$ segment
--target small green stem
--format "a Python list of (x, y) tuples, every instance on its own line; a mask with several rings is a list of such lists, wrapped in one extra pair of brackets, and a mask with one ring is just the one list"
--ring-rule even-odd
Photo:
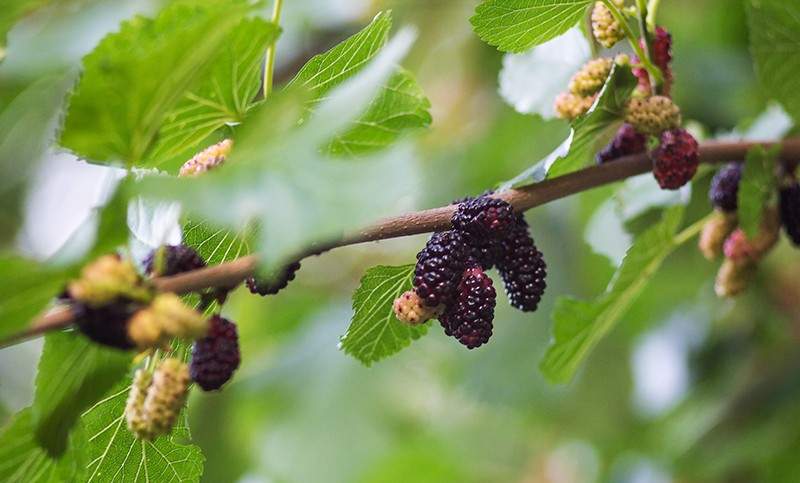
[(623, 29), (627, 38), (643, 67), (648, 71), (649, 75), (659, 83), (663, 82), (663, 77), (659, 68), (652, 64), (648, 56), (644, 51), (639, 43), (638, 39), (633, 32), (623, 15), (614, 3), (610, 0), (601, 0), (606, 6)]
[(715, 214), (711, 213), (686, 228), (674, 236), (673, 243), (677, 246), (681, 245), (692, 238), (700, 233), (708, 221), (708, 220)]
[[(638, 21), (641, 39), (644, 43), (644, 52), (648, 61), (652, 64), (653, 54), (653, 46), (651, 33), (655, 30), (647, 27), (646, 17), (648, 13), (648, 7), (645, 0), (636, 0), (638, 13)], [(651, 91), (656, 94), (661, 94), (661, 88), (663, 84), (663, 80), (650, 75)]]
[(660, 5), (660, 0), (649, 0), (647, 11), (646, 20), (648, 27), (651, 31), (654, 31), (656, 26), (656, 19), (657, 11)]
[[(264, 69), (263, 95), (266, 99), (271, 92), (273, 85), (273, 76), (276, 51), (276, 42), (274, 42), (267, 48)], [(274, 0), (271, 22), (279, 26), (283, 0)]]

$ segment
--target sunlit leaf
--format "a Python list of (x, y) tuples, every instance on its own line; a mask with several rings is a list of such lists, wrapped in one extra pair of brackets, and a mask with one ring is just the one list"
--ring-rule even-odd
[(565, 32), (581, 20), (589, 5), (593, 4), (595, 0), (486, 0), (476, 8), (475, 14), (470, 20), (475, 31), (481, 39), (502, 51), (511, 52), (519, 52), (552, 39)]
[(398, 352), (426, 333), (429, 323), (413, 327), (396, 319), (392, 306), (394, 299), (412, 287), (414, 265), (397, 266), (378, 266), (370, 268), (363, 277), (360, 285), (353, 295), (353, 307), (354, 313), (348, 330), (341, 338), (340, 348), (366, 365), (370, 364)]
[(675, 235), (683, 217), (684, 206), (676, 206), (667, 209), (659, 223), (640, 235), (629, 250), (605, 292), (593, 300), (586, 301), (564, 296), (558, 299), (553, 314), (553, 341), (541, 362), (540, 367), (546, 378), (553, 382), (568, 382), (597, 343), (609, 333), (626, 312), (658, 270), (665, 259), (677, 246)]

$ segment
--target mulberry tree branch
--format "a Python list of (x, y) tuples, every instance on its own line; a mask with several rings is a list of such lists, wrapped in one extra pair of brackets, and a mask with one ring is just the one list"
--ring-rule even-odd
[[(504, 199), (520, 212), (572, 195), (651, 171), (651, 164), (646, 154), (637, 154), (618, 159), (602, 165), (588, 167), (569, 174), (517, 189), (512, 189), (497, 193), (497, 197)], [(327, 243), (311, 246), (297, 256), (298, 260), (330, 249), (367, 242), (413, 235), (448, 229), (455, 205), (441, 207), (399, 215), (381, 220), (376, 223)], [(156, 278), (152, 280), (158, 290), (183, 294), (210, 288), (233, 288), (255, 272), (258, 260), (254, 254), (233, 261), (172, 276)], [(28, 329), (0, 342), (0, 347), (5, 346), (55, 330), (70, 326), (75, 318), (68, 307), (59, 307), (35, 319)], [(700, 158), (703, 163), (715, 163), (743, 159), (749, 149), (756, 145), (770, 145), (775, 143), (763, 142), (708, 142), (700, 144)], [(782, 141), (781, 159), (789, 161), (800, 159), (800, 138)]]

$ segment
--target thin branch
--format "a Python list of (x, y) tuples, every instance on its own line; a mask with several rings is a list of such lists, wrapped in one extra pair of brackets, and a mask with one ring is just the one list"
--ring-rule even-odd
[[(520, 212), (572, 195), (651, 171), (651, 163), (645, 153), (625, 157), (600, 165), (588, 167), (572, 173), (521, 188), (500, 192), (496, 196), (505, 200)], [(384, 219), (361, 230), (323, 244), (314, 245), (298, 255), (298, 260), (335, 248), (367, 242), (413, 235), (448, 229), (456, 205), (449, 205)], [(256, 255), (249, 255), (233, 261), (168, 277), (154, 278), (153, 282), (158, 290), (183, 294), (210, 288), (223, 288), (235, 286), (254, 273), (257, 266)], [(73, 315), (68, 307), (58, 307), (37, 318), (26, 331), (14, 335), (0, 342), (0, 348), (49, 332), (70, 326), (73, 321)], [(707, 142), (700, 145), (700, 158), (702, 163), (715, 163), (743, 159), (750, 148), (756, 145), (770, 145), (775, 143), (765, 142)], [(800, 160), (800, 138), (782, 141), (781, 158), (788, 161)]]

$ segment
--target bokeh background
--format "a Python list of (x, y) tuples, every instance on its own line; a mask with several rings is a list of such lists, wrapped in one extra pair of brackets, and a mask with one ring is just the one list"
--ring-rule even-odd
[[(493, 338), (488, 345), (469, 352), (434, 326), (426, 336), (392, 358), (365, 367), (336, 348), (351, 316), (350, 298), (362, 274), (370, 265), (411, 263), (426, 238), (413, 237), (339, 249), (305, 262), (296, 280), (278, 296), (262, 299), (238, 290), (224, 312), (239, 323), (243, 363), (233, 382), (218, 394), (193, 392), (189, 412), (193, 438), (206, 455), (204, 482), (462, 482), (513, 481), (531, 483), (600, 482), (798, 481), (800, 470), (800, 286), (797, 279), (800, 257), (784, 242), (769, 256), (749, 291), (736, 301), (718, 300), (712, 291), (716, 265), (705, 261), (691, 243), (674, 253), (616, 329), (599, 345), (574, 381), (564, 387), (547, 384), (536, 367), (550, 339), (549, 313), (557, 295), (593, 296), (603, 291), (613, 272), (613, 260), (597, 252), (619, 252), (627, 242), (597, 208), (614, 206), (616, 186), (599, 189), (530, 211), (526, 216), (549, 266), (548, 289), (543, 305), (534, 315), (515, 312), (500, 297)], [(425, 184), (419, 207), (437, 206), (468, 194), (476, 194), (519, 173), (558, 146), (568, 133), (568, 124), (515, 112), (497, 92), (504, 56), (474, 36), (468, 20), (477, 2), (464, 0), (286, 0), (276, 77), (287, 81), (304, 61), (360, 29), (380, 10), (393, 9), (396, 25), (415, 25), (420, 36), (404, 66), (414, 73), (432, 103), (433, 126), (417, 138), (418, 166)], [(744, 5), (738, 0), (662, 0), (659, 21), (674, 34), (675, 97), (696, 132), (710, 137), (745, 128), (771, 107), (760, 126), (766, 136), (774, 136), (787, 122), (756, 83), (749, 53)], [(123, 19), (159, 8), (156, 0), (66, 1), (62, 7), (29, 17), (11, 31), (6, 59), (0, 66), (0, 107), (4, 107), (25, 84), (49, 72), (78, 66), (82, 56)], [(17, 242), (22, 251), (43, 257), (53, 253), (105, 197), (110, 173), (54, 154), (41, 169), (39, 187), (29, 195), (27, 222)], [(0, 351), (0, 421), (30, 403), (40, 340)], [(704, 194), (710, 172), (703, 173), (691, 194), (690, 213), (695, 219), (710, 210)], [(655, 218), (645, 212), (625, 225), (633, 233)]]

